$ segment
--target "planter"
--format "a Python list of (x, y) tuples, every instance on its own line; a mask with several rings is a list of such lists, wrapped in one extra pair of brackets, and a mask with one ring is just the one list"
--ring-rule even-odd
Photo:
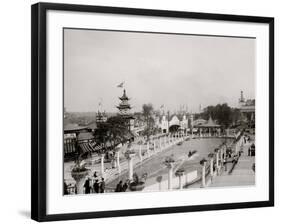
[(88, 170), (79, 171), (73, 170), (72, 169), (71, 175), (76, 182), (77, 194), (83, 194), (84, 185), (85, 179), (88, 174)]
[(74, 180), (82, 178), (88, 175), (89, 170), (85, 170), (83, 171), (72, 171), (71, 173), (71, 177), (72, 175), (73, 179), (76, 179)]
[(131, 182), (129, 187), (131, 191), (142, 191), (145, 187), (145, 182), (138, 182), (140, 183)]

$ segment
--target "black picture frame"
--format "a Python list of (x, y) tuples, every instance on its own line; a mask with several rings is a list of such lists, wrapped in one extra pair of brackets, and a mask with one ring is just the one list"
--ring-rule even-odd
[[(32, 45), (31, 52), (31, 73), (32, 78), (31, 89), (32, 102), (31, 109), (32, 144), (31, 165), (31, 218), (38, 221), (47, 221), (109, 217), (172, 213), (199, 211), (246, 208), (263, 207), (274, 206), (274, 18), (266, 17), (231, 15), (204, 13), (200, 13), (177, 11), (169, 11), (145, 9), (111, 7), (49, 3), (38, 3), (32, 5), (31, 18), (31, 27), (32, 25), (31, 36)], [(161, 17), (178, 18), (186, 18), (212, 20), (261, 23), (269, 25), (269, 109), (269, 191), (269, 201), (263, 201), (236, 203), (231, 203), (208, 205), (184, 206), (152, 208), (125, 210), (104, 211), (50, 215), (46, 214), (46, 143), (47, 111), (46, 98), (47, 94), (46, 81), (46, 14), (48, 10), (84, 12), (86, 13), (95, 12), (117, 14)]]

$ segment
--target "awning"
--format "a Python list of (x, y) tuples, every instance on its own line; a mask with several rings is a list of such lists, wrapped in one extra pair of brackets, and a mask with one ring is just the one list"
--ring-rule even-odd
[(90, 152), (96, 152), (102, 149), (103, 148), (99, 145), (96, 145), (92, 143), (80, 143), (79, 146), (83, 153)]

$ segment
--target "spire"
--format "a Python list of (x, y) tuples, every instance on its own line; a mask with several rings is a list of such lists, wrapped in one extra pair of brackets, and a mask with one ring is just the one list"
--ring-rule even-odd
[(239, 101), (240, 103), (244, 103), (245, 101), (245, 99), (243, 95), (243, 91), (240, 92), (240, 97)]
[(126, 90), (124, 88), (122, 97), (120, 97), (118, 98), (122, 101), (125, 100), (129, 100), (129, 99), (126, 94)]

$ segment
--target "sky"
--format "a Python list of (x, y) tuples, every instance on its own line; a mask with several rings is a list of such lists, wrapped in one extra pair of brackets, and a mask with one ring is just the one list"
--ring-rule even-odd
[(242, 90), (246, 99), (255, 99), (255, 39), (226, 37), (146, 33), (96, 30), (64, 29), (64, 106), (68, 112), (81, 112), (98, 111), (100, 101), (105, 112), (117, 112), (116, 106), (120, 103), (118, 97), (122, 96), (123, 89), (116, 86), (125, 81), (125, 88), (134, 112), (141, 111), (143, 103), (152, 103), (155, 109), (159, 109), (162, 104), (165, 110), (174, 111), (179, 110), (182, 104), (190, 112), (198, 112), (201, 104), (202, 109), (209, 105), (215, 105), (219, 103), (227, 103), (233, 107), (238, 106), (238, 99)]

